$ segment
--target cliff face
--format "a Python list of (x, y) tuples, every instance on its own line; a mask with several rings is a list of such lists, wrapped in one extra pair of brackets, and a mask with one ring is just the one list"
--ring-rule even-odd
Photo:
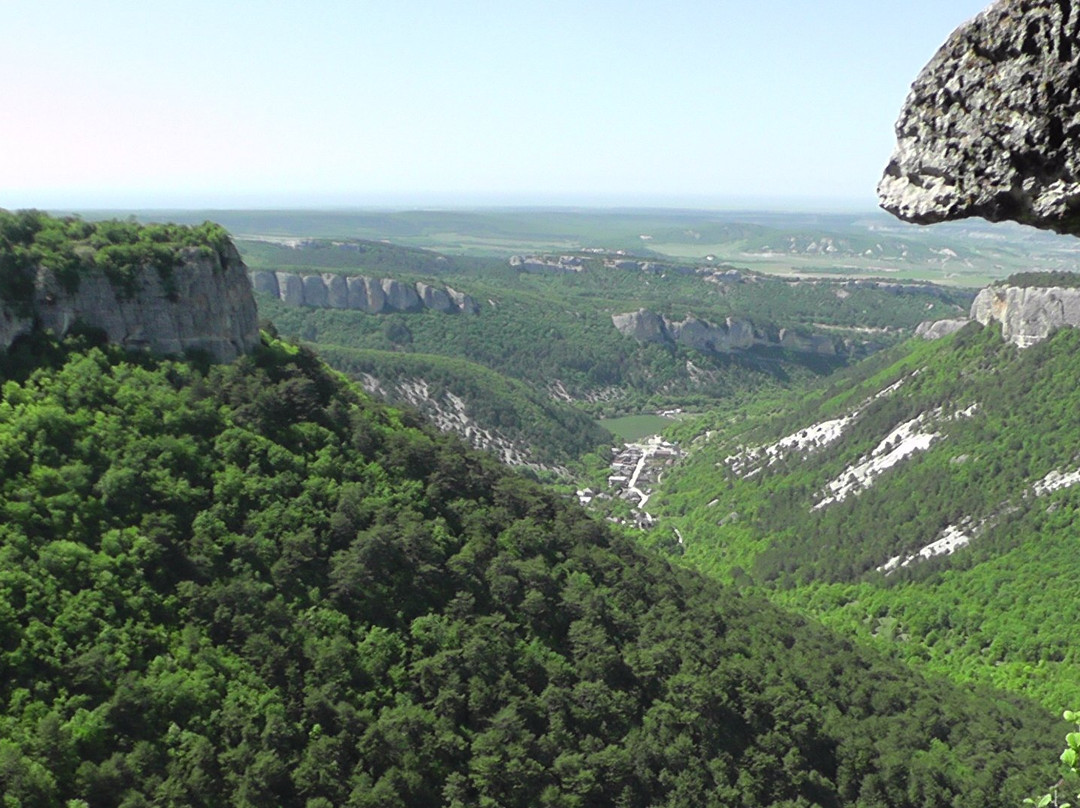
[(1001, 323), (1003, 337), (1021, 347), (1027, 347), (1046, 338), (1052, 330), (1065, 326), (1073, 327), (1080, 326), (1080, 289), (1034, 287), (1030, 288), (1012, 287), (990, 287), (981, 291), (972, 305), (971, 318), (985, 325), (995, 321)]
[(832, 337), (819, 335), (800, 335), (789, 329), (782, 329), (775, 338), (759, 332), (749, 320), (728, 317), (723, 325), (716, 325), (692, 316), (680, 321), (675, 321), (645, 309), (635, 312), (612, 315), (613, 324), (622, 334), (643, 342), (673, 342), (706, 352), (728, 352), (747, 349), (755, 346), (778, 347), (798, 352), (832, 356), (837, 354), (837, 346)]
[(882, 207), (903, 219), (924, 224), (979, 215), (991, 221), (1012, 220), (1063, 233), (1080, 233), (1080, 5), (1069, 0), (1000, 0), (956, 31), (915, 80), (896, 126), (897, 146), (877, 190)]
[(247, 271), (234, 246), (230, 242), (222, 255), (190, 248), (181, 251), (179, 264), (173, 269), (167, 286), (158, 272), (148, 268), (139, 274), (132, 295), (117, 287), (100, 271), (90, 270), (80, 276), (77, 290), (69, 291), (51, 271), (37, 270), (33, 296), (26, 310), (20, 311), (6, 305), (0, 308), (0, 346), (7, 349), (17, 337), (30, 333), (37, 326), (63, 336), (76, 324), (103, 330), (111, 343), (166, 354), (180, 354), (189, 348), (207, 351), (218, 361), (229, 361), (250, 350), (259, 343), (257, 311)]
[(356, 310), (374, 314), (398, 312), (416, 312), (428, 309), (450, 314), (457, 313), (477, 314), (480, 308), (471, 297), (448, 287), (440, 288), (421, 282), (415, 284), (391, 279), (375, 279), (358, 276), (347, 276), (330, 273), (302, 275), (291, 273), (260, 270), (251, 273), (252, 284), (257, 292), (280, 298), (286, 305)]

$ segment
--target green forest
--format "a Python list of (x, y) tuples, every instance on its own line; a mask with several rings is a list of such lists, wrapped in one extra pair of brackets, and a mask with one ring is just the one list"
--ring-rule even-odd
[[(1079, 466), (1077, 421), (1080, 333), (1064, 328), (1043, 343), (1022, 351), (1001, 339), (1000, 329), (972, 325), (950, 338), (935, 343), (907, 343), (824, 382), (796, 408), (777, 400), (745, 418), (714, 418), (676, 426), (684, 440), (698, 443), (690, 458), (667, 479), (654, 507), (687, 537), (684, 560), (709, 573), (768, 593), (775, 602), (800, 610), (916, 664), (963, 682), (982, 682), (1034, 697), (1053, 710), (1079, 701), (1080, 691), (1074, 675), (1078, 637), (1069, 609), (1061, 608), (1075, 574), (1075, 523), (1080, 493), (1065, 476)], [(816, 508), (831, 482), (876, 452), (889, 451), (883, 441), (897, 426), (923, 417), (934, 442), (881, 474), (873, 485), (825, 507)], [(732, 459), (745, 449), (855, 412), (840, 438), (819, 449), (783, 454), (752, 473), (735, 471)], [(967, 546), (882, 572), (891, 558), (912, 558), (952, 528), (970, 537)]]
[[(690, 454), (666, 474), (652, 504), (660, 521), (647, 533), (614, 526), (578, 507), (563, 488), (546, 487), (425, 423), (419, 413), (377, 402), (348, 377), (417, 380), (525, 443), (543, 446), (549, 462), (596, 453), (610, 438), (590, 416), (620, 409), (701, 354), (628, 340), (598, 324), (626, 302), (614, 277), (586, 274), (570, 284), (528, 274), (495, 298), (500, 265), (452, 280), (486, 302), (488, 316), (378, 315), (269, 306), (261, 346), (231, 364), (122, 351), (94, 333), (22, 336), (0, 358), (0, 787), (4, 808), (183, 806), (504, 806), (670, 808), (709, 806), (1014, 806), (1056, 780), (1062, 707), (1079, 701), (1071, 676), (1076, 638), (1061, 597), (1073, 575), (1071, 532), (1077, 488), (1035, 489), (1074, 467), (1078, 334), (1068, 330), (1023, 353), (974, 324), (944, 341), (895, 343), (860, 363), (807, 364), (769, 353), (715, 356), (712, 394), (678, 392), (703, 409), (666, 427)], [(131, 272), (167, 271), (185, 250), (230, 250), (217, 227), (141, 226), (129, 221), (91, 224), (32, 213), (3, 214), (0, 261), (15, 289), (41, 267), (74, 255), (78, 272), (122, 254)], [(829, 508), (812, 509), (829, 482), (866, 456), (893, 449), (897, 423), (924, 423), (935, 435), (918, 457)], [(556, 401), (537, 382), (576, 363), (582, 379), (603, 367), (631, 391), (620, 403)], [(881, 573), (882, 562), (916, 552), (951, 524), (979, 533), (963, 551)], [(807, 430), (814, 420), (846, 423), (838, 440), (800, 454), (743, 452)], [(643, 295), (654, 283), (692, 295), (700, 279), (639, 272), (627, 284)], [(335, 337), (318, 350), (277, 336), (306, 328)], [(790, 298), (795, 311), (836, 288), (811, 284)]]
[[(966, 312), (974, 295), (968, 290), (874, 281), (790, 281), (735, 268), (582, 253), (570, 256), (581, 268), (574, 272), (530, 272), (510, 265), (505, 258), (448, 255), (360, 239), (242, 240), (239, 246), (251, 268), (314, 274), (332, 272), (448, 285), (469, 295), (481, 305), (476, 316), (447, 316), (434, 311), (372, 315), (357, 311), (289, 306), (267, 295), (258, 295), (260, 311), (282, 336), (317, 347), (330, 364), (346, 372), (401, 381), (406, 361), (414, 375), (441, 388), (456, 375), (454, 395), (464, 396), (481, 427), (496, 430), (509, 420), (513, 433), (541, 463), (567, 464), (595, 449), (595, 439), (580, 420), (566, 412), (571, 407), (592, 419), (633, 415), (677, 407), (699, 412), (771, 391), (798, 388), (884, 346), (895, 344), (926, 318), (953, 317)], [(757, 330), (775, 341), (782, 329), (825, 336), (841, 348), (836, 356), (761, 347), (731, 352), (700, 351), (670, 342), (642, 343), (617, 331), (611, 316), (644, 308), (680, 321), (691, 315), (721, 325), (730, 317), (749, 319)]]
[(0, 540), (0, 777), (7, 806), (104, 805), (586, 806), (831, 805), (1011, 805), (1043, 784), (1055, 744), (1054, 719), (1034, 705), (925, 678), (801, 619), (644, 552), (564, 501), (400, 413), (375, 404), (306, 351), (276, 341), (231, 365), (206, 369), (74, 342), (23, 347), (23, 372), (9, 372), (0, 406), (1, 503)]

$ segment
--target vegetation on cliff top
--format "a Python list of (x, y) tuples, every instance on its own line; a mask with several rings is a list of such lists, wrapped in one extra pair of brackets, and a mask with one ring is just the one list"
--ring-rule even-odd
[(1014, 274), (995, 284), (995, 286), (1008, 286), (1025, 288), (1036, 287), (1080, 288), (1080, 273), (1069, 271), (1045, 271), (1043, 272), (1026, 272)]
[(219, 225), (208, 222), (193, 227), (173, 224), (141, 225), (132, 220), (88, 222), (76, 217), (57, 218), (35, 210), (12, 212), (0, 210), (0, 300), (24, 314), (33, 294), (36, 272), (41, 269), (52, 273), (69, 293), (78, 290), (80, 275), (95, 269), (101, 270), (122, 296), (131, 297), (136, 292), (139, 273), (149, 268), (157, 270), (167, 290), (171, 286), (172, 270), (180, 263), (184, 248), (195, 248), (209, 254), (224, 255), (228, 245), (228, 233)]

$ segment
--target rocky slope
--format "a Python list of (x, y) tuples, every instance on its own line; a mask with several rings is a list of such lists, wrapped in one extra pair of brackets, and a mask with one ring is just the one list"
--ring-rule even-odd
[(421, 282), (413, 283), (386, 278), (380, 279), (331, 273), (313, 274), (300, 274), (287, 272), (255, 271), (251, 275), (255, 291), (279, 298), (287, 305), (356, 310), (374, 314), (397, 312), (416, 312), (428, 309), (449, 314), (458, 313), (476, 314), (479, 306), (471, 297), (448, 287), (438, 287)]
[(1080, 7), (1069, 0), (1000, 0), (956, 31), (915, 80), (896, 127), (897, 146), (877, 190), (883, 207), (901, 218), (923, 224), (980, 215), (992, 221), (1012, 220), (1063, 233), (1080, 233), (1080, 24)]

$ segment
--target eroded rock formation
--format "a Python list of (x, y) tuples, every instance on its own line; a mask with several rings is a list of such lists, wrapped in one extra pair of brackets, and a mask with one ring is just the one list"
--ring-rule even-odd
[(257, 292), (279, 298), (287, 305), (356, 310), (374, 314), (397, 312), (415, 312), (429, 309), (449, 314), (458, 313), (477, 314), (480, 308), (471, 297), (448, 287), (440, 288), (421, 282), (415, 284), (391, 279), (375, 279), (358, 276), (347, 276), (331, 273), (302, 275), (288, 272), (254, 271), (251, 275), (252, 285)]
[(64, 336), (77, 325), (103, 331), (111, 343), (166, 354), (180, 354), (189, 349), (205, 350), (217, 361), (228, 361), (253, 349), (259, 342), (257, 310), (246, 268), (235, 248), (230, 244), (222, 254), (189, 249), (182, 250), (180, 263), (171, 271), (168, 285), (159, 273), (148, 268), (139, 274), (133, 294), (114, 285), (101, 270), (88, 270), (80, 276), (77, 290), (69, 291), (50, 270), (38, 269), (32, 301), (24, 312), (0, 306), (0, 346), (7, 349), (17, 337), (30, 333), (36, 326)]
[(963, 317), (955, 319), (950, 319), (931, 321), (925, 321), (919, 324), (915, 331), (915, 336), (927, 340), (935, 340), (940, 339), (958, 331), (971, 321)]
[(955, 32), (915, 80), (896, 127), (898, 144), (877, 190), (883, 208), (908, 221), (928, 223), (980, 216), (992, 221), (1011, 220), (1063, 233), (1080, 234), (1080, 3), (1064, 0), (999, 0)]
[(720, 326), (690, 315), (682, 321), (676, 321), (645, 309), (634, 312), (612, 315), (612, 321), (617, 330), (624, 335), (646, 343), (675, 342), (701, 351), (723, 353), (751, 348), (755, 346), (778, 347), (798, 352), (832, 356), (838, 353), (835, 340), (830, 336), (798, 334), (790, 329), (782, 329), (774, 336), (761, 332), (748, 320), (730, 317)]
[(1051, 287), (992, 287), (980, 291), (972, 306), (971, 317), (984, 325), (995, 321), (1001, 323), (1003, 337), (1021, 347), (1027, 347), (1046, 338), (1054, 329), (1064, 326), (1080, 327), (1080, 289)]

